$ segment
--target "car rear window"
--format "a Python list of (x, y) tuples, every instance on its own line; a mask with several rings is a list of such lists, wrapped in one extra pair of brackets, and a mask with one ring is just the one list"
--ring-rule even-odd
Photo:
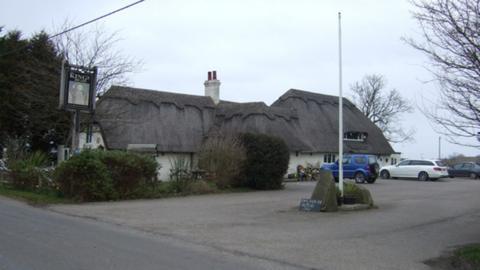
[(435, 166), (435, 164), (433, 162), (429, 161), (419, 161), (420, 164), (418, 165), (431, 166)]
[(439, 160), (438, 160), (434, 162), (438, 165), (437, 166), (445, 167), (446, 165), (446, 164)]
[(370, 156), (368, 157), (369, 161), (369, 164), (374, 164), (378, 161), (377, 160), (375, 156)]
[(411, 161), (410, 165), (414, 165), (427, 166), (435, 166), (435, 164), (434, 163), (430, 161), (420, 160), (415, 160)]
[(358, 156), (354, 158), (355, 163), (358, 164), (366, 164), (367, 160), (366, 157)]

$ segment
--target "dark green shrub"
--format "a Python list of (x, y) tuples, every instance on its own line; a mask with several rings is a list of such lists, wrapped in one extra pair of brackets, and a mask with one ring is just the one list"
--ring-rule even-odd
[(76, 199), (82, 201), (95, 201), (115, 199), (117, 198), (117, 194), (115, 190), (112, 178), (106, 166), (101, 160), (103, 153), (99, 151), (90, 150), (86, 150), (66, 161), (61, 163), (57, 168), (55, 172), (55, 180), (60, 191), (67, 197)]
[(140, 186), (156, 182), (157, 163), (153, 158), (143, 155), (121, 151), (107, 151), (101, 153), (101, 160), (105, 165), (112, 179), (114, 188), (120, 199), (135, 197), (135, 194)]
[(281, 189), (283, 186), (282, 182), (284, 174), (287, 172), (289, 160), (289, 151), (287, 146), (282, 139), (270, 135), (246, 133), (240, 136), (243, 145), (246, 151), (246, 159), (243, 165), (243, 173), (240, 185), (246, 186), (251, 188), (264, 190), (271, 189)]
[(11, 160), (10, 165), (11, 173), (10, 173), (12, 184), (17, 188), (22, 189), (26, 189), (31, 190), (40, 188), (48, 185), (48, 173), (44, 167), (48, 164), (48, 159), (47, 155), (41, 152), (35, 152), (29, 155), (28, 155), (22, 159), (16, 160)]
[(61, 192), (66, 196), (75, 198), (84, 201), (93, 201), (142, 197), (142, 187), (147, 185), (152, 186), (156, 183), (157, 163), (153, 158), (135, 153), (120, 151), (106, 151), (86, 150), (62, 163), (57, 169), (55, 175), (55, 179)]

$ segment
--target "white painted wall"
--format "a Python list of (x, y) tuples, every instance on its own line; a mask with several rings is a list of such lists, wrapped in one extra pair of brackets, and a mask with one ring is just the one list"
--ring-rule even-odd
[(393, 165), (401, 161), (401, 153), (395, 153), (391, 155), (387, 155), (377, 156), (378, 164), (379, 162), (380, 167), (386, 166)]
[(298, 164), (299, 165), (303, 165), (301, 166), (305, 167), (309, 164), (315, 166), (319, 165), (320, 167), (323, 163), (324, 159), (324, 154), (320, 153), (298, 153), (298, 156), (295, 152), (291, 152), (293, 153), (290, 153), (290, 160), (288, 169), (287, 174), (296, 173)]
[[(102, 136), (100, 132), (93, 132), (92, 135), (91, 149), (96, 149), (101, 146), (105, 148), (105, 145)], [(84, 149), (85, 148), (86, 140), (86, 134), (85, 132), (81, 132), (80, 134), (79, 132), (79, 147), (80, 149)]]
[(197, 159), (196, 155), (191, 155), (188, 153), (166, 153), (162, 154), (159, 154), (156, 158), (157, 164), (158, 162), (161, 167), (158, 171), (157, 179), (164, 181), (169, 181), (170, 179), (170, 170), (172, 167), (171, 165), (176, 158), (183, 158), (190, 162), (191, 166), (191, 168), (196, 168), (197, 166)]

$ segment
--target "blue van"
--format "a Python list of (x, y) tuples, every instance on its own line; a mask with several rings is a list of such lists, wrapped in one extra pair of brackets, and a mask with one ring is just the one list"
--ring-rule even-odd
[[(347, 154), (343, 156), (343, 177), (346, 178), (354, 179), (356, 183), (374, 183), (378, 176), (379, 171), (379, 167), (376, 156), (372, 155), (360, 154)], [(337, 159), (336, 163), (322, 165), (322, 169), (331, 171), (336, 181), (338, 181), (339, 168)]]

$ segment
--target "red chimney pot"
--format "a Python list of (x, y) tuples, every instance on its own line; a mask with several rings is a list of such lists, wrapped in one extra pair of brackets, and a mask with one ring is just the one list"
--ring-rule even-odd
[(212, 80), (212, 72), (209, 71), (208, 74), (208, 79), (209, 81)]

